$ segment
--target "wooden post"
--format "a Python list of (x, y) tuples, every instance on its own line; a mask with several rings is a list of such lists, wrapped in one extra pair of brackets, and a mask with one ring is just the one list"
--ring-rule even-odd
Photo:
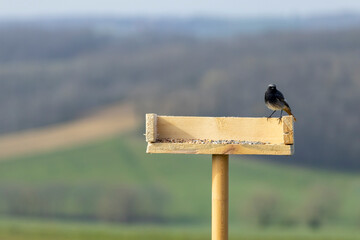
[(146, 129), (147, 153), (212, 154), (212, 240), (228, 240), (228, 214), (229, 190), (228, 186), (229, 174), (229, 154), (284, 155), (292, 155), (294, 152), (294, 118), (291, 116), (284, 116), (281, 122), (274, 118), (255, 118), (223, 117), (198, 117), (176, 116), (159, 116), (155, 114), (146, 114)]
[(229, 194), (228, 185), (229, 173), (228, 169), (229, 159), (229, 155), (221, 155), (213, 154), (212, 157), (212, 240), (228, 240), (228, 198)]

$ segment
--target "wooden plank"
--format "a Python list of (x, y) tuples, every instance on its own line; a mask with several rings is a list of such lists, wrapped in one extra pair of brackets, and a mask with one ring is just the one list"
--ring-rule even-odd
[(282, 119), (283, 125), (283, 130), (284, 144), (291, 145), (295, 144), (294, 143), (294, 139), (293, 128), (294, 118), (292, 117), (283, 117), (283, 121)]
[(289, 145), (281, 144), (278, 145), (274, 144), (251, 144), (253, 145), (247, 144), (200, 144), (178, 143), (148, 143), (147, 149), (147, 153), (165, 153), (188, 154), (233, 154), (256, 155), (292, 155), (294, 151), (293, 145)]
[(149, 113), (151, 114), (146, 114), (146, 141), (149, 142), (156, 142), (157, 136), (157, 115), (153, 113)]
[[(284, 144), (284, 121), (286, 124), (286, 130), (292, 129), (293, 119), (292, 121), (292, 116), (284, 116), (282, 121), (280, 123), (277, 118), (250, 118), (228, 117), (196, 117), (162, 116), (157, 116), (157, 129), (158, 139), (164, 139), (168, 138), (177, 139), (202, 139), (225, 140), (255, 141), (272, 144)], [(291, 135), (288, 135), (286, 139), (288, 145), (291, 140)]]

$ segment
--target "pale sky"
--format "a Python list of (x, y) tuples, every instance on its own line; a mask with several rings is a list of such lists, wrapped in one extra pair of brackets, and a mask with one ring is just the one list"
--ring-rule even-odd
[(147, 15), (154, 16), (164, 15), (169, 16), (179, 16), (210, 15), (236, 17), (263, 16), (289, 16), (294, 15), (301, 16), (339, 12), (360, 12), (360, 0), (340, 0), (336, 1), (330, 0), (300, 0), (296, 1), (292, 0), (126, 0), (29, 0), (0, 0), (0, 18), (58, 16), (96, 15), (101, 16), (111, 15), (114, 16)]

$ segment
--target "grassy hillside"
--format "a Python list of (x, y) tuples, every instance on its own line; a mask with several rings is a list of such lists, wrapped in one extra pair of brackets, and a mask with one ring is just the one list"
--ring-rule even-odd
[(73, 121), (63, 123), (35, 129), (7, 134), (0, 136), (0, 159), (16, 156), (41, 152), (50, 151), (76, 145), (80, 145), (84, 143), (100, 139), (104, 139), (118, 134), (129, 129), (135, 128), (139, 121), (134, 112), (134, 106), (128, 103), (116, 103), (93, 111), (87, 115)]
[[(208, 223), (210, 218), (211, 198), (211, 163), (210, 156), (168, 155), (146, 155), (144, 139), (129, 133), (114, 138), (84, 145), (70, 149), (37, 155), (12, 158), (11, 161), (2, 161), (0, 169), (0, 194), (4, 197), (0, 198), (0, 211), (5, 215), (48, 217), (72, 219), (101, 219), (115, 221), (135, 222), (139, 221), (186, 222)], [(327, 224), (355, 227), (359, 224), (360, 211), (355, 209), (360, 201), (360, 176), (311, 170), (281, 165), (245, 158), (231, 157), (230, 166), (230, 218), (232, 222), (242, 224), (254, 221), (247, 211), (254, 206), (254, 201), (265, 201), (265, 204), (274, 198), (280, 208), (273, 220), (285, 225), (299, 224), (303, 211), (311, 211), (311, 207), (306, 207), (313, 197), (320, 193), (325, 193), (314, 200), (316, 204), (319, 198), (330, 198), (336, 196), (339, 207), (336, 215)]]

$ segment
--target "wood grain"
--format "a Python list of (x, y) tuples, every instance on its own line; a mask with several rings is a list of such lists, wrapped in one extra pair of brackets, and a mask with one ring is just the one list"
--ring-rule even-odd
[(229, 197), (229, 155), (212, 155), (212, 222), (212, 235), (212, 240), (228, 240), (228, 219)]
[[(148, 142), (147, 153), (173, 153), (196, 154), (236, 154), (259, 155), (291, 155), (294, 151), (293, 145), (294, 141), (293, 127), (294, 121), (292, 116), (284, 116), (280, 122), (277, 117), (269, 119), (265, 118), (218, 117), (194, 117), (172, 116), (158, 116), (155, 114), (146, 114), (146, 141)], [(194, 139), (197, 140), (207, 140), (201, 142), (206, 144), (195, 143)], [(234, 140), (227, 144), (223, 144), (225, 140)], [(209, 140), (217, 140), (216, 144)]]
[(294, 143), (294, 131), (293, 129), (294, 119), (291, 115), (291, 117), (283, 117), (282, 121), (283, 129), (284, 144), (291, 145), (295, 144)]
[(275, 145), (270, 144), (268, 145), (259, 145), (237, 144), (199, 144), (177, 143), (148, 143), (147, 149), (147, 153), (164, 153), (187, 154), (233, 154), (256, 155), (292, 155), (294, 151), (293, 145), (287, 145), (283, 144)]
[[(159, 139), (167, 138), (182, 139), (202, 139), (225, 140), (257, 141), (274, 144), (284, 144), (284, 129), (287, 130), (286, 142), (292, 142), (293, 134), (288, 134), (293, 124), (292, 116), (285, 116), (279, 124), (278, 118), (273, 118), (269, 119), (265, 118), (247, 118), (225, 117), (188, 117), (166, 116), (157, 116), (157, 134)], [(285, 122), (286, 127), (283, 126)]]
[(148, 113), (150, 114), (146, 114), (146, 132), (145, 137), (146, 135), (146, 141), (149, 142), (156, 142), (157, 136), (157, 115), (153, 113)]

